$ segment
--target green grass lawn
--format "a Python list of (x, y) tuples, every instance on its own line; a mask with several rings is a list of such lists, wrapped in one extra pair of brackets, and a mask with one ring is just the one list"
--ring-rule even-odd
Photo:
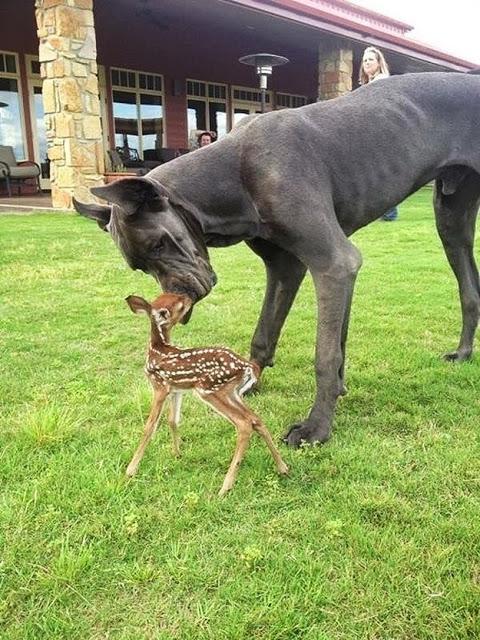
[[(277, 478), (269, 452), (259, 438), (254, 438), (233, 491), (223, 500), (216, 495), (233, 452), (234, 429), (194, 398), (185, 399), (182, 424), (183, 456), (174, 460), (164, 422), (146, 453), (135, 480), (126, 481), (123, 474), (139, 439), (150, 404), (150, 390), (142, 372), (149, 328), (146, 319), (132, 315), (123, 299), (132, 292), (153, 298), (157, 286), (149, 276), (129, 270), (111, 240), (93, 223), (73, 214), (0, 215), (0, 457), (0, 639), (71, 639), (352, 640), (476, 639), (480, 637), (480, 358), (461, 365), (444, 362), (439, 355), (457, 346), (460, 324), (457, 288), (435, 233), (430, 192), (427, 188), (403, 203), (398, 223), (374, 223), (353, 238), (364, 257), (353, 306), (347, 364), (348, 395), (338, 403), (333, 436), (325, 446), (281, 451), (291, 471), (289, 478)], [(176, 341), (183, 346), (225, 344), (246, 355), (263, 296), (263, 264), (242, 245), (210, 252), (220, 283), (196, 309), (189, 325), (176, 329)], [(280, 341), (275, 368), (267, 370), (261, 392), (248, 399), (278, 441), (290, 423), (305, 415), (312, 401), (315, 312), (312, 282), (305, 280)]]

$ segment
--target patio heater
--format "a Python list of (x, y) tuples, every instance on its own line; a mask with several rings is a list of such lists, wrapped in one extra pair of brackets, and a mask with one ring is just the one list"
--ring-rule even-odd
[(245, 56), (238, 59), (240, 63), (255, 67), (256, 73), (259, 77), (261, 96), (261, 113), (265, 113), (266, 99), (267, 79), (272, 73), (273, 66), (279, 66), (288, 63), (289, 59), (285, 57), (273, 54), (265, 53), (258, 53)]

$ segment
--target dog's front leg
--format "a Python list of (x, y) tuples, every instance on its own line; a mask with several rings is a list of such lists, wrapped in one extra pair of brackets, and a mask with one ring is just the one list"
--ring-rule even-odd
[(273, 366), (275, 352), (281, 330), (306, 272), (306, 266), (297, 258), (290, 253), (262, 239), (255, 239), (247, 242), (248, 246), (264, 261), (267, 276), (266, 291), (261, 312), (251, 345), (251, 359), (257, 362), (262, 370), (267, 366)]
[(336, 401), (343, 390), (343, 378), (344, 350), (353, 289), (357, 273), (361, 265), (361, 256), (357, 249), (340, 233), (334, 238), (330, 238), (330, 247), (321, 255), (309, 260), (309, 266), (315, 285), (318, 309), (317, 341), (316, 352), (316, 398), (308, 417), (305, 421), (293, 425), (285, 436), (284, 441), (291, 446), (298, 446), (303, 443), (325, 442), (330, 436)]

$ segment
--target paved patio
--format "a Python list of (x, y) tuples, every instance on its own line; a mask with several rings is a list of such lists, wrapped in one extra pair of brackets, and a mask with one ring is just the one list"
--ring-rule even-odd
[(53, 210), (51, 197), (50, 192), (44, 192), (34, 195), (24, 195), (8, 197), (9, 196), (0, 196), (0, 213), (9, 211), (26, 212), (40, 210)]

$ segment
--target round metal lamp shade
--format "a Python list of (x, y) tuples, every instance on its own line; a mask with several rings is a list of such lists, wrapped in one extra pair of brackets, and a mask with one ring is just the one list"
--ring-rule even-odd
[(239, 58), (239, 62), (248, 65), (256, 67), (256, 73), (259, 75), (271, 75), (273, 67), (282, 65), (288, 63), (289, 61), (287, 57), (266, 53), (259, 53), (257, 54), (252, 54)]

